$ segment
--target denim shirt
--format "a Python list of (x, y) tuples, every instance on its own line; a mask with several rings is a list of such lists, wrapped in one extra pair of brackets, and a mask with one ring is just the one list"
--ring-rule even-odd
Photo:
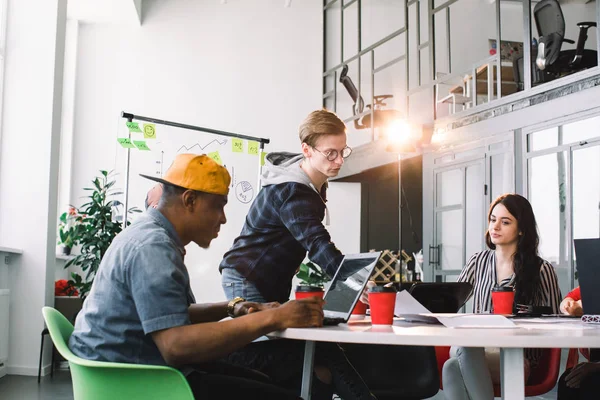
[(195, 301), (190, 287), (188, 272), (184, 264), (185, 251), (173, 226), (158, 210), (150, 208), (131, 225), (121, 232), (113, 241), (102, 260), (98, 270), (91, 290), (75, 323), (75, 329), (69, 341), (69, 348), (79, 357), (92, 360), (127, 363), (162, 365), (166, 364), (150, 334), (156, 331), (190, 324), (188, 306)]

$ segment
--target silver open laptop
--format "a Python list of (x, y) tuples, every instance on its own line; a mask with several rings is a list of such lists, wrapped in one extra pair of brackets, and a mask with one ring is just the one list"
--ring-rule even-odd
[(345, 255), (339, 267), (324, 296), (325, 303), (324, 308), (324, 325), (331, 325), (339, 323), (347, 322), (367, 283), (379, 259), (381, 252), (364, 253)]

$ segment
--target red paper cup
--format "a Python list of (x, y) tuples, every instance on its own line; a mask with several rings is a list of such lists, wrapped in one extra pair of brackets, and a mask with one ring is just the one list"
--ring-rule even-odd
[(495, 286), (492, 290), (491, 294), (492, 298), (493, 314), (513, 314), (514, 292), (514, 288), (511, 286)]
[(300, 285), (296, 287), (295, 294), (295, 300), (306, 298), (313, 297), (317, 297), (324, 298), (324, 293), (323, 288), (316, 286), (306, 286)]
[(364, 303), (359, 300), (356, 304), (352, 312), (352, 314), (359, 315), (364, 315), (366, 314), (367, 304)]
[(393, 321), (396, 296), (396, 292), (395, 288), (378, 286), (371, 289), (368, 294), (371, 313), (371, 322), (375, 325), (392, 325)]

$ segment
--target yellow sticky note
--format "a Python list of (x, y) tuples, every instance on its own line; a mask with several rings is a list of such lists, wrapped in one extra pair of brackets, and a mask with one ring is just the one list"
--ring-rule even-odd
[(127, 122), (126, 125), (128, 128), (130, 132), (142, 132), (139, 127), (139, 124), (135, 122)]
[(145, 141), (138, 141), (134, 140), (133, 143), (139, 150), (149, 151), (150, 149)]
[(243, 152), (243, 141), (244, 140), (235, 138), (233, 139), (232, 140), (232, 152), (236, 152), (239, 153)]
[(248, 141), (248, 154), (257, 155), (258, 155), (259, 147), (259, 143), (255, 141)]
[(209, 157), (219, 164), (222, 165), (223, 165), (223, 163), (221, 159), (220, 155), (218, 151), (216, 151), (208, 154), (208, 158)]
[(135, 148), (135, 146), (131, 141), (129, 138), (117, 138), (118, 143), (123, 147), (126, 148)]
[(156, 139), (156, 131), (155, 124), (144, 124), (144, 138), (147, 139)]
[(261, 166), (264, 166), (265, 162), (265, 158), (267, 154), (268, 153), (262, 152), (261, 155)]

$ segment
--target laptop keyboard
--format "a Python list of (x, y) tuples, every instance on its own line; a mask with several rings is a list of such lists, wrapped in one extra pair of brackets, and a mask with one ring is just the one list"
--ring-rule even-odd
[(338, 317), (324, 317), (323, 321), (323, 325), (326, 326), (332, 326), (337, 325), (341, 323), (345, 323), (346, 322), (344, 318)]

